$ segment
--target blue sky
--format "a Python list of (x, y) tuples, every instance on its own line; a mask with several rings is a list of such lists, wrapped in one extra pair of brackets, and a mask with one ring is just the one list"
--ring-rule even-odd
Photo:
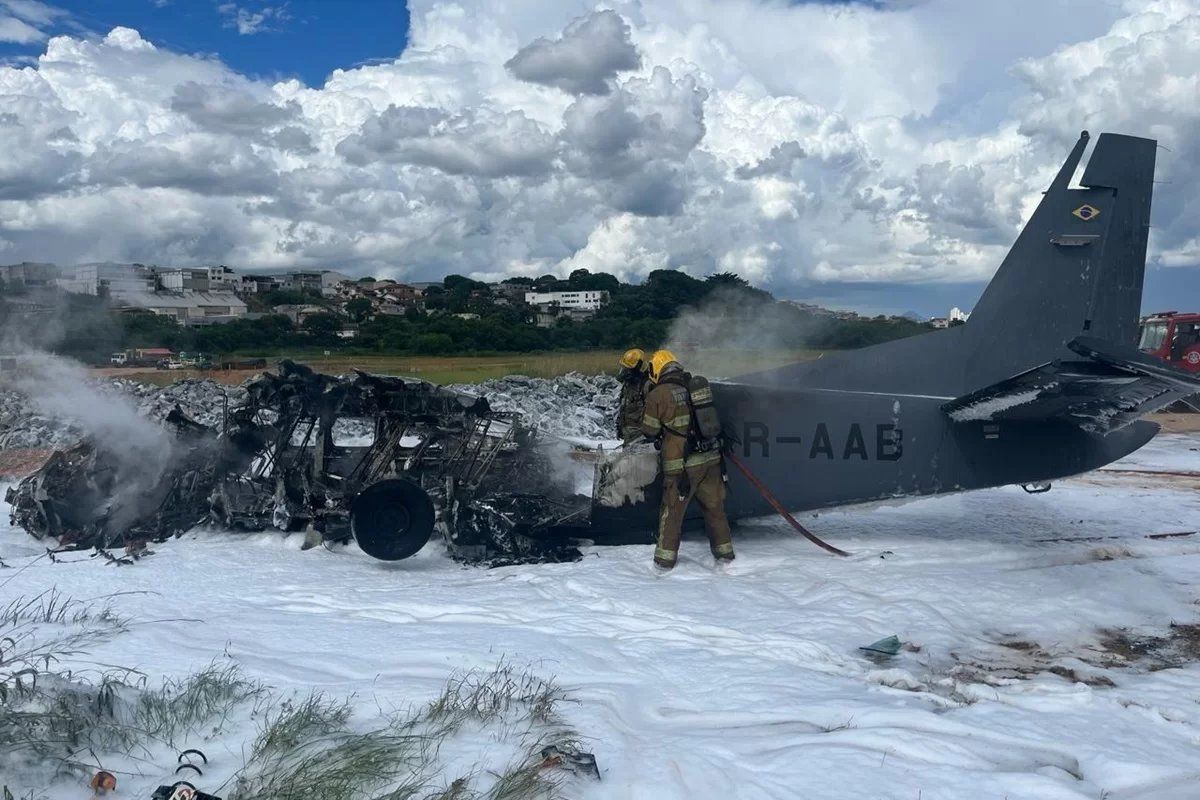
[[(58, 0), (53, 4), (71, 15), (60, 17), (42, 30), (49, 34), (104, 34), (116, 26), (136, 28), (146, 39), (177, 52), (215, 55), (232, 68), (250, 77), (277, 78), (295, 77), (317, 88), (334, 69), (351, 67), (374, 60), (396, 58), (406, 46), (409, 14), (403, 0), (187, 0)], [(22, 44), (0, 43), (0, 55), (10, 59), (15, 56), (35, 57), (45, 49), (42, 42)]]

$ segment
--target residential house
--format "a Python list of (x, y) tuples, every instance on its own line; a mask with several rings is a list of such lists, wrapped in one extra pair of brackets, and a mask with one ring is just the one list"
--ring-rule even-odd
[(380, 300), (405, 307), (415, 307), (419, 305), (423, 294), (412, 286), (405, 284), (390, 282), (385, 283), (377, 283), (374, 293)]
[(303, 270), (299, 271), (291, 271), (279, 277), (282, 279), (282, 288), (293, 291), (309, 291), (315, 293), (321, 293), (323, 284), (322, 273), (316, 270)]
[(308, 318), (317, 314), (328, 313), (326, 309), (317, 305), (303, 304), (301, 305), (289, 304), (275, 306), (274, 313), (286, 316), (296, 325), (300, 325)]

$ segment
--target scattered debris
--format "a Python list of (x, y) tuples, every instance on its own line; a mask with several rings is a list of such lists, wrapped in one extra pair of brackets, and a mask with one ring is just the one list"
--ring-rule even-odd
[(96, 772), (89, 784), (96, 796), (102, 796), (117, 789), (117, 782), (116, 778), (112, 773), (102, 770)]
[(600, 774), (594, 753), (563, 751), (557, 746), (551, 745), (541, 750), (542, 761), (538, 768), (543, 769), (560, 768), (576, 774), (580, 774), (600, 780)]
[(151, 800), (221, 800), (221, 798), (198, 790), (194, 785), (186, 781), (180, 781), (170, 785), (159, 786), (151, 796)]
[(903, 646), (902, 642), (897, 636), (892, 635), (867, 645), (858, 647), (858, 649), (871, 653), (889, 656), (894, 656), (898, 654)]

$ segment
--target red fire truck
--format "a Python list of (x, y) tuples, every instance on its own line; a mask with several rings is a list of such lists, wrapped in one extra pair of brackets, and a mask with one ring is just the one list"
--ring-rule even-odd
[(1182, 313), (1171, 311), (1152, 314), (1142, 320), (1139, 350), (1168, 362), (1173, 366), (1194, 373), (1200, 373), (1200, 313)]

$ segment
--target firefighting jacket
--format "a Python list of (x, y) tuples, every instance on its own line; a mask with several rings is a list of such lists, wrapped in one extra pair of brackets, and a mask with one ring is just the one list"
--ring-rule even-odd
[(689, 452), (688, 443), (693, 437), (691, 412), (688, 400), (688, 390), (682, 382), (682, 373), (670, 373), (663, 376), (646, 397), (645, 411), (641, 425), (642, 433), (650, 438), (661, 438), (661, 451), (663, 472), (668, 475), (680, 472), (687, 467), (695, 467), (718, 461), (721, 456), (719, 451)]

